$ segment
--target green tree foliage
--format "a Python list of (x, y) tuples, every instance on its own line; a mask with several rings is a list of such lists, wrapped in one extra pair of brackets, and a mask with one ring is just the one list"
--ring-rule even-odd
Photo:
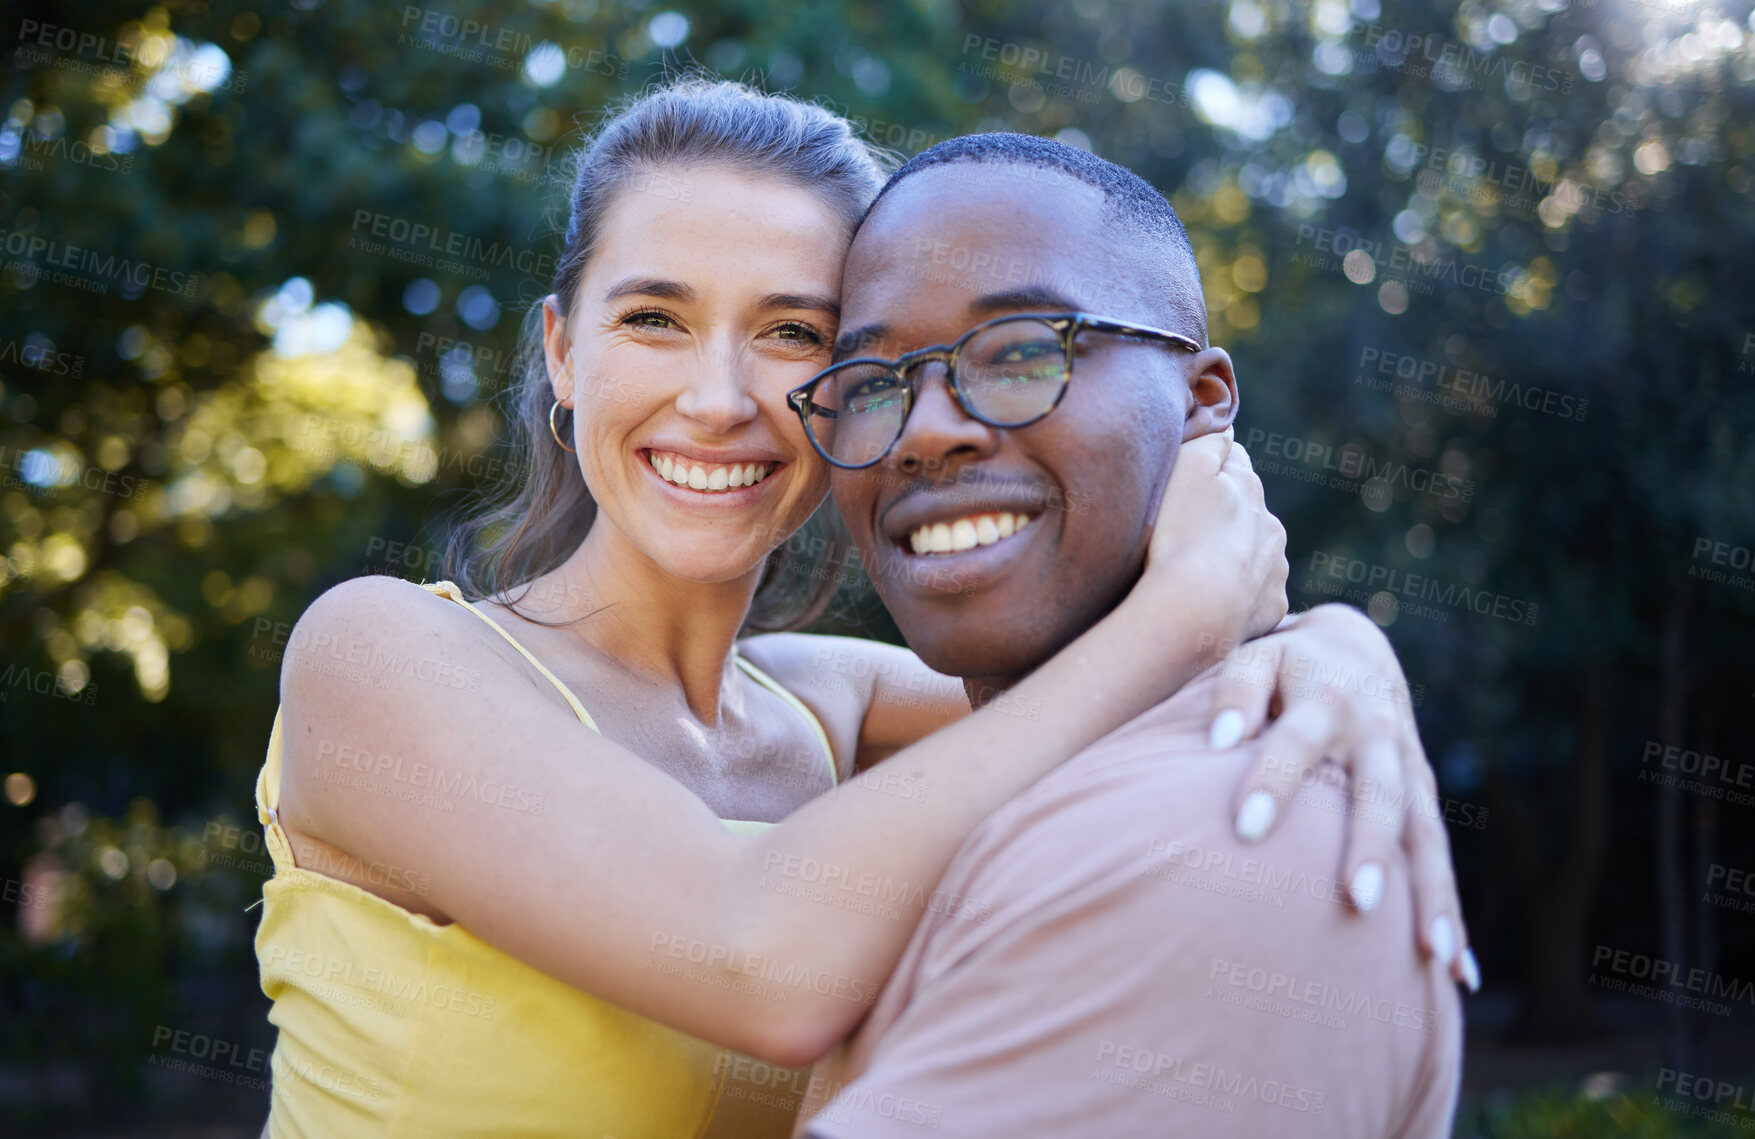
[[(472, 490), (516, 475), (493, 447), (523, 313), (547, 290), (564, 218), (565, 158), (609, 108), (676, 66), (692, 65), (820, 99), (905, 156), (973, 128), (1053, 134), (1134, 168), (1173, 198), (1190, 231), (1205, 279), (1212, 339), (1237, 358), (1245, 408), (1239, 428), (1290, 531), (1295, 603), (1348, 599), (1372, 613), (1402, 651), (1437, 769), (1490, 986), (1521, 990), (1521, 1031), (1551, 1038), (1590, 1030), (1606, 989), (1592, 971), (1601, 944), (1753, 979), (1748, 922), (1716, 913), (1710, 866), (1755, 867), (1745, 800), (1722, 780), (1686, 790), (1666, 748), (1750, 763), (1732, 740), (1755, 685), (1747, 660), (1755, 597), (1755, 314), (1750, 313), (1755, 36), (1747, 0), (1560, 0), (971, 3), (622, 4), (582, 0), (370, 4), (99, 1), (8, 9), (0, 112), (0, 716), (9, 803), (0, 804), (0, 875), (65, 901), (0, 911), (0, 1056), (82, 1071), (97, 1104), (129, 1092), (162, 1022), (262, 1037), (249, 945), (264, 854), (242, 850), (289, 626), (322, 587), (365, 572), (442, 577), (434, 522)], [(1701, 1043), (1695, 1022), (1676, 1014), (1672, 1055)], [(188, 987), (217, 977), (222, 1001)]]

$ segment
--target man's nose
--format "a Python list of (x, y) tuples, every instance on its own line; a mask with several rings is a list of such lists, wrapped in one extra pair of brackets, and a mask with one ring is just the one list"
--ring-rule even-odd
[(955, 458), (978, 459), (993, 454), (999, 443), (999, 431), (969, 416), (957, 402), (950, 389), (946, 363), (935, 360), (921, 365), (914, 374), (916, 387), (913, 406), (901, 435), (887, 460), (906, 473), (943, 467)]

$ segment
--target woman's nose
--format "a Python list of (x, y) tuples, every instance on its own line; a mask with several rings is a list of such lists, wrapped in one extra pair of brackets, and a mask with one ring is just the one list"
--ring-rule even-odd
[(702, 360), (699, 368), (678, 396), (676, 406), (680, 413), (714, 434), (725, 434), (755, 419), (760, 408), (750, 392), (748, 371), (736, 360)]

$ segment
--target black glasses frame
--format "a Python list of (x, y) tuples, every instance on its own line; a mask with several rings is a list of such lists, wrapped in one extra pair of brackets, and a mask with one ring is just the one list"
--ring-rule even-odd
[[(916, 388), (911, 372), (920, 365), (939, 360), (946, 364), (946, 383), (960, 409), (971, 418), (993, 428), (1025, 427), (1046, 417), (1061, 403), (1072, 380), (1074, 341), (1079, 333), (1088, 330), (1171, 344), (1197, 354), (1203, 347), (1188, 337), (1151, 327), (1099, 317), (1081, 312), (1042, 314), (1015, 314), (998, 317), (973, 326), (950, 345), (935, 345), (909, 352), (894, 360), (874, 357), (851, 358), (830, 366), (788, 394), (787, 401), (799, 418), (815, 451), (834, 467), (847, 470), (865, 469), (882, 461), (901, 438), (912, 410)], [(1053, 327), (1060, 337), (1065, 361), (1062, 380), (1052, 403), (1043, 412), (1020, 421), (1008, 422), (993, 419), (978, 412), (958, 381), (957, 362), (962, 349), (974, 335), (998, 325), (1032, 320)], [(898, 381), (903, 392), (904, 408), (894, 438), (876, 457), (865, 463), (847, 463), (834, 458), (817, 438), (811, 423), (813, 413), (834, 420), (837, 412), (814, 402), (815, 389), (839, 370), (855, 365), (874, 365), (888, 370)]]

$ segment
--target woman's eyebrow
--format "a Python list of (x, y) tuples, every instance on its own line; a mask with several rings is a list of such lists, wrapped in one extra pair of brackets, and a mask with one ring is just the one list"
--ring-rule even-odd
[(681, 282), (649, 277), (631, 277), (615, 284), (605, 294), (605, 301), (613, 301), (630, 296), (647, 296), (687, 303), (696, 299), (695, 289)]
[[(653, 277), (631, 277), (618, 282), (607, 290), (604, 298), (607, 303), (631, 296), (645, 296), (685, 303), (699, 299), (696, 291), (685, 283)], [(773, 293), (765, 296), (757, 304), (758, 311), (799, 309), (819, 311), (838, 321), (841, 307), (837, 297), (826, 294), (788, 293)]]
[(766, 296), (758, 305), (758, 310), (763, 311), (782, 309), (798, 309), (820, 311), (838, 322), (840, 314), (840, 306), (838, 298), (824, 294), (773, 293)]

